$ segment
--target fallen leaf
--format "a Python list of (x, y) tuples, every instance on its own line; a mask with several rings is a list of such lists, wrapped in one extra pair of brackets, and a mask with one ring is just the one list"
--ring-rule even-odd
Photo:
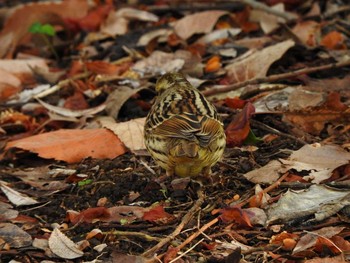
[(227, 127), (225, 131), (226, 137), (227, 146), (231, 147), (236, 146), (240, 146), (248, 136), (250, 129), (250, 124), (249, 120), (254, 112), (255, 110), (253, 105), (249, 102), (248, 102), (240, 113), (236, 114), (234, 118)]
[(70, 222), (75, 225), (75, 224), (80, 223), (92, 223), (96, 221), (105, 221), (110, 218), (110, 213), (106, 207), (96, 207), (92, 208), (89, 208), (79, 213), (69, 210), (67, 212), (67, 216)]
[(244, 174), (244, 177), (250, 181), (257, 184), (263, 184), (267, 183), (270, 184), (274, 182), (280, 177), (281, 169), (281, 164), (282, 163), (277, 160), (272, 160), (266, 165), (258, 169), (254, 169), (248, 173)]
[[(269, 34), (270, 33), (274, 30), (281, 26), (281, 24), (286, 22), (287, 21), (283, 18), (276, 16), (270, 14), (262, 10), (254, 9), (250, 11), (250, 21), (254, 22), (258, 22), (260, 25), (265, 34)], [(271, 9), (282, 12), (286, 12), (283, 4), (281, 3), (280, 3), (270, 7)]]
[(159, 205), (156, 206), (151, 208), (144, 212), (142, 219), (146, 221), (147, 221), (158, 224), (165, 225), (169, 224), (169, 223), (174, 221), (174, 216), (170, 214), (165, 211), (163, 206)]
[(340, 233), (344, 228), (345, 227), (325, 227), (318, 230), (307, 232), (305, 235), (301, 237), (293, 251), (293, 254), (306, 250), (311, 247), (312, 247), (316, 244), (318, 237), (330, 238)]
[(32, 243), (32, 237), (26, 232), (16, 225), (11, 223), (0, 223), (0, 237), (4, 240), (9, 244), (11, 248), (16, 248), (27, 247), (31, 245)]
[(62, 129), (57, 131), (41, 134), (10, 142), (6, 146), (5, 150), (9, 150), (11, 148), (18, 148), (36, 153), (43, 158), (52, 158), (70, 163), (78, 162), (85, 158), (89, 157), (101, 159), (106, 158), (112, 159), (126, 152), (125, 148), (121, 141), (111, 132), (105, 129), (69, 130)]
[(308, 46), (315, 47), (318, 43), (318, 39), (320, 39), (321, 29), (321, 27), (319, 23), (312, 20), (306, 20), (308, 21), (303, 21), (298, 23), (293, 27), (292, 31), (302, 43)]
[(0, 222), (3, 221), (7, 221), (11, 219), (13, 219), (17, 217), (19, 213), (17, 210), (11, 209), (14, 208), (10, 204), (0, 201)]
[(257, 78), (265, 77), (272, 63), (281, 58), (288, 49), (292, 47), (295, 43), (291, 40), (287, 40), (270, 46), (258, 51), (256, 51), (249, 56), (237, 61), (230, 64), (225, 67), (227, 71), (227, 79), (228, 83), (235, 83)]
[(144, 138), (143, 131), (144, 133), (144, 128), (145, 118), (139, 118), (133, 119), (129, 121), (116, 123), (113, 118), (103, 117), (98, 119), (102, 126), (103, 127), (108, 129), (118, 136), (119, 139), (123, 142), (126, 147), (132, 151), (136, 151), (145, 149)]
[(65, 235), (57, 228), (55, 228), (51, 234), (49, 240), (49, 247), (54, 254), (61, 258), (68, 259), (73, 259), (78, 258), (83, 256), (85, 254), (80, 250), (79, 250), (77, 245)]
[(342, 34), (337, 31), (331, 31), (323, 37), (320, 43), (320, 45), (327, 47), (329, 49), (337, 49), (335, 50), (345, 49), (347, 48), (345, 42), (344, 44), (345, 40), (343, 34)]
[(319, 183), (329, 178), (334, 170), (339, 167), (346, 164), (350, 161), (350, 153), (346, 151), (339, 146), (333, 145), (327, 145), (313, 144), (304, 146), (298, 150), (293, 152), (287, 160), (279, 159), (283, 163), (284, 171), (292, 169), (299, 171), (310, 171), (310, 175), (302, 177), (305, 180), (309, 180), (315, 183)]
[(125, 103), (130, 97), (144, 89), (145, 88), (139, 88), (135, 89), (131, 88), (128, 86), (117, 86), (115, 90), (111, 92), (107, 98), (106, 103), (106, 109), (105, 109), (109, 116), (110, 116), (115, 119), (117, 119), (119, 114), (119, 112), (122, 107)]
[(16, 10), (7, 20), (0, 34), (0, 42), (2, 43), (0, 49), (0, 57), (11, 57), (16, 47), (21, 40), (28, 32), (28, 27), (35, 22), (48, 23), (53, 23), (57, 22), (57, 17), (62, 18), (76, 18), (84, 16), (87, 12), (88, 8), (88, 3), (83, 0), (66, 0), (62, 2), (32, 3), (29, 5), (24, 5)]
[(29, 197), (7, 186), (5, 183), (1, 182), (0, 183), (0, 188), (9, 200), (9, 201), (17, 206), (26, 205), (30, 205), (37, 204), (38, 202), (32, 198)]
[(207, 62), (205, 68), (205, 72), (209, 73), (212, 72), (218, 71), (221, 67), (221, 60), (219, 56), (214, 56), (210, 58)]
[(224, 15), (228, 14), (228, 12), (219, 10), (211, 10), (197, 13), (190, 15), (188, 15), (181, 19), (175, 22), (174, 27), (175, 32), (179, 37), (183, 39), (187, 39), (195, 34), (203, 33), (207, 33), (211, 32), (219, 18)]
[(245, 211), (239, 207), (235, 206), (236, 207), (229, 207), (222, 209), (221, 208), (220, 214), (221, 212), (220, 219), (225, 223), (235, 222), (241, 226), (249, 227), (253, 227), (251, 223), (248, 215), (246, 211)]
[(163, 74), (166, 72), (179, 71), (184, 66), (185, 62), (183, 58), (178, 58), (175, 54), (169, 53), (164, 52), (156, 50), (148, 57), (135, 63), (135, 64), (132, 68), (134, 71), (139, 72), (144, 74), (149, 73), (156, 75), (159, 74)]
[(278, 202), (270, 206), (267, 211), (268, 219), (268, 224), (276, 222), (287, 222), (290, 220), (294, 220), (308, 216), (314, 215), (314, 218), (310, 222), (323, 220), (340, 211), (345, 206), (350, 204), (350, 191), (345, 191), (334, 189), (319, 185), (312, 185), (307, 190), (298, 191), (288, 190), (278, 201)]

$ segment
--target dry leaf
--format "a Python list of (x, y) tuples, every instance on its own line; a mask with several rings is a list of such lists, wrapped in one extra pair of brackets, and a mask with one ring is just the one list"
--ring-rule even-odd
[(183, 39), (187, 39), (194, 34), (207, 33), (211, 32), (219, 18), (224, 15), (229, 13), (225, 11), (215, 10), (210, 11), (206, 11), (185, 16), (185, 17), (175, 22), (174, 27), (175, 32), (179, 37)]
[[(279, 27), (281, 23), (285, 23), (286, 21), (285, 19), (277, 16), (271, 15), (271, 14), (261, 10), (256, 9), (252, 9), (250, 13), (250, 20), (253, 22), (259, 22), (261, 27), (265, 34), (268, 34)], [(282, 2), (273, 6), (271, 6), (271, 9), (276, 10), (281, 12), (285, 12), (284, 6)]]
[(267, 47), (261, 50), (257, 51), (253, 53), (249, 56), (239, 61), (232, 63), (225, 67), (227, 71), (227, 81), (230, 83), (235, 83), (266, 76), (267, 72), (270, 67), (272, 63), (281, 58), (288, 49), (292, 47), (295, 43), (291, 40), (286, 40), (286, 41)]
[(321, 25), (318, 23), (312, 20), (306, 20), (308, 21), (303, 21), (296, 24), (292, 30), (292, 31), (303, 44), (313, 47), (317, 45), (320, 38), (321, 30)]
[(5, 183), (1, 182), (0, 183), (0, 188), (9, 200), (9, 201), (17, 206), (26, 205), (30, 205), (37, 204), (38, 202), (32, 198), (29, 197), (7, 186)]
[(268, 218), (268, 224), (278, 221), (279, 222), (286, 222), (307, 216), (314, 215), (314, 219), (310, 221), (321, 221), (335, 214), (345, 206), (350, 204), (350, 191), (345, 191), (334, 189), (319, 185), (312, 185), (309, 189), (298, 191), (289, 190), (274, 204), (267, 210)]
[(103, 118), (99, 118), (99, 121), (103, 127), (113, 131), (124, 144), (124, 145), (132, 151), (142, 150), (145, 149), (143, 133), (144, 129), (145, 118), (141, 118), (133, 119), (129, 121), (118, 123), (117, 124), (113, 118), (105, 117), (101, 117)]
[(115, 119), (117, 119), (119, 114), (119, 112), (122, 107), (127, 100), (133, 95), (142, 90), (144, 89), (142, 88), (135, 89), (128, 87), (130, 86), (118, 86), (117, 88), (108, 95), (106, 102), (106, 109), (105, 109), (109, 116), (110, 116)]
[(88, 8), (88, 3), (84, 0), (67, 0), (58, 3), (56, 2), (32, 3), (29, 5), (25, 5), (15, 10), (15, 11), (7, 20), (0, 34), (0, 40), (1, 44), (0, 51), (0, 57), (6, 56), (11, 57), (14, 50), (22, 38), (28, 33), (28, 29), (34, 22), (49, 23), (54, 23), (63, 18), (76, 18), (84, 16), (87, 12)]
[(125, 148), (122, 142), (111, 132), (105, 129), (77, 130), (67, 130), (63, 129), (56, 131), (37, 135), (14, 141), (8, 143), (5, 150), (9, 150), (11, 148), (18, 148), (36, 153), (43, 158), (52, 158), (70, 163), (78, 162), (85, 158), (91, 157), (100, 159), (107, 158), (112, 159), (126, 152)]
[(0, 235), (1, 239), (5, 240), (10, 246), (12, 248), (16, 248), (27, 247), (31, 245), (32, 243), (32, 237), (26, 232), (16, 225), (15, 224), (7, 223), (0, 223)]
[(49, 247), (53, 253), (62, 258), (67, 259), (73, 259), (78, 258), (83, 256), (85, 254), (80, 250), (79, 250), (77, 245), (65, 235), (57, 228), (55, 228), (53, 232), (51, 234), (49, 240)]

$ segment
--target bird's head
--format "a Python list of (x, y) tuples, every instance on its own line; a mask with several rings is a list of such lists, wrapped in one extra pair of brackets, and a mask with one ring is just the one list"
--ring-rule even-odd
[(183, 86), (187, 86), (190, 84), (186, 79), (182, 73), (175, 72), (171, 72), (163, 75), (157, 80), (155, 89), (158, 94), (160, 94), (166, 90), (174, 86), (175, 85), (180, 86), (185, 85)]

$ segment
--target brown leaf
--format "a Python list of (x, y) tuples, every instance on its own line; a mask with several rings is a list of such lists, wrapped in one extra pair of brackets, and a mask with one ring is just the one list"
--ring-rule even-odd
[(14, 224), (10, 223), (0, 223), (0, 237), (6, 241), (12, 248), (18, 248), (30, 246), (32, 243), (32, 239), (30, 235), (19, 227)]
[(319, 23), (312, 20), (306, 20), (308, 21), (303, 21), (296, 24), (292, 30), (292, 31), (298, 38), (302, 43), (308, 46), (314, 47), (318, 44), (318, 40), (320, 37), (321, 31), (321, 27)]
[(47, 23), (52, 24), (56, 23), (61, 18), (68, 18), (66, 17), (74, 18), (81, 17), (85, 15), (88, 9), (88, 3), (84, 0), (67, 0), (58, 3), (56, 2), (32, 3), (29, 5), (25, 5), (15, 10), (15, 11), (7, 20), (0, 34), (0, 40), (1, 44), (0, 51), (0, 57), (5, 57), (3, 56), (11, 57), (17, 45), (20, 41), (28, 32), (28, 28), (35, 22), (40, 22), (43, 24)]
[(215, 25), (218, 19), (222, 16), (229, 13), (225, 11), (213, 10), (209, 10), (211, 11), (206, 11), (185, 16), (185, 17), (175, 22), (174, 28), (175, 32), (179, 37), (183, 39), (187, 39), (195, 34), (203, 33), (207, 33), (211, 32)]
[(67, 98), (64, 104), (64, 107), (73, 110), (81, 110), (89, 108), (89, 105), (86, 100), (82, 92), (76, 91), (73, 95)]
[(220, 211), (221, 212), (220, 219), (225, 223), (235, 222), (240, 225), (243, 226), (253, 227), (252, 226), (249, 217), (246, 212), (239, 207), (235, 206), (236, 207), (231, 207), (225, 208)]
[(284, 116), (284, 120), (288, 121), (304, 130), (309, 133), (315, 135), (319, 135), (322, 130), (323, 130), (326, 123), (331, 123), (335, 124), (339, 123), (343, 123), (349, 118), (350, 112), (349, 107), (341, 102), (339, 92), (331, 92), (328, 96), (325, 102), (320, 106), (309, 108), (304, 109), (301, 111), (287, 112)]
[(52, 158), (70, 163), (78, 162), (85, 158), (89, 157), (102, 159), (103, 158), (108, 158), (112, 159), (126, 152), (125, 148), (121, 141), (111, 132), (105, 129), (77, 130), (62, 130), (41, 134), (10, 142), (6, 146), (5, 150), (9, 150), (11, 148), (18, 148), (36, 153), (43, 158)]
[(249, 133), (250, 127), (250, 123), (249, 121), (252, 114), (254, 114), (255, 110), (253, 105), (249, 102), (248, 102), (241, 112), (237, 114), (231, 122), (227, 127), (225, 131), (226, 137), (227, 145), (231, 147), (241, 145), (243, 142), (247, 137)]
[(287, 40), (271, 46), (270, 46), (258, 51), (256, 51), (250, 55), (240, 60), (226, 66), (227, 74), (227, 79), (228, 83), (234, 83), (241, 82), (256, 78), (265, 77), (272, 63), (281, 58), (288, 49), (292, 47), (295, 43), (291, 40)]
[(166, 224), (170, 222), (168, 221), (172, 221), (174, 220), (174, 216), (166, 212), (165, 211), (163, 206), (159, 205), (155, 207), (154, 207), (147, 211), (145, 211), (143, 216), (142, 219), (148, 221), (158, 224)]
[(112, 75), (117, 73), (118, 69), (118, 67), (117, 66), (107, 62), (101, 61), (94, 61), (90, 62), (86, 62), (85, 64), (87, 69), (88, 70), (96, 74), (101, 74)]
[(95, 207), (93, 208), (89, 208), (79, 213), (77, 213), (73, 211), (67, 211), (67, 216), (70, 222), (74, 224), (81, 223), (91, 223), (95, 221), (105, 221), (110, 217), (110, 213), (107, 208), (103, 207)]

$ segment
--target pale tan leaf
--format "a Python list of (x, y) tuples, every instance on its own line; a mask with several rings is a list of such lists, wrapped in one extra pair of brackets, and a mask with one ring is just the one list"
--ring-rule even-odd
[(175, 22), (174, 28), (175, 32), (179, 37), (183, 39), (187, 39), (195, 34), (204, 33), (208, 33), (212, 31), (216, 23), (220, 17), (228, 13), (229, 12), (218, 10), (209, 10), (211, 11), (206, 11), (185, 16), (185, 17)]
[(16, 206), (27, 205), (37, 204), (38, 202), (32, 198), (29, 197), (9, 187), (4, 183), (0, 182), (0, 188), (2, 191), (4, 193), (11, 203), (15, 204)]
[(51, 234), (49, 240), (49, 246), (52, 252), (58, 256), (65, 259), (73, 259), (78, 258), (83, 256), (85, 254), (80, 250), (78, 249), (76, 244), (65, 235), (57, 228), (55, 228), (53, 232)]
[(234, 83), (246, 81), (252, 79), (258, 78), (265, 77), (272, 63), (281, 58), (288, 49), (292, 47), (295, 43), (291, 40), (286, 40), (286, 41), (267, 47), (261, 50), (257, 51), (246, 57), (240, 60), (226, 66), (228, 80), (230, 83)]
[(108, 129), (115, 133), (124, 144), (128, 148), (132, 151), (142, 150), (145, 149), (143, 133), (144, 129), (145, 118), (139, 118), (124, 122), (116, 123), (113, 118), (108, 118), (103, 117), (98, 119), (103, 127)]

